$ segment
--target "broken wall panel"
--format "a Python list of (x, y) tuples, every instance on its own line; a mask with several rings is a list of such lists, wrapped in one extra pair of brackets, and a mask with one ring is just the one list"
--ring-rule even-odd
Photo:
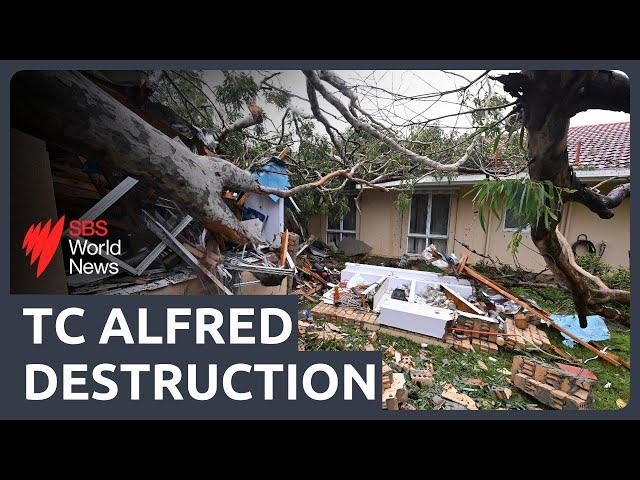
[[(422, 287), (426, 287), (440, 289), (441, 284), (446, 284), (449, 288), (465, 298), (471, 297), (473, 289), (469, 281), (464, 279), (459, 279), (453, 276), (447, 276), (432, 272), (417, 271), (405, 269), (372, 265), (352, 263), (347, 262), (341, 273), (341, 281), (347, 281), (356, 274), (363, 276), (368, 281), (374, 282), (378, 278), (382, 276), (389, 276), (392, 283), (397, 280), (404, 284), (410, 285), (411, 281), (418, 281)], [(396, 288), (395, 284), (390, 287)]]
[(280, 234), (284, 229), (284, 199), (280, 198), (276, 203), (269, 196), (249, 193), (244, 204), (245, 209), (248, 208), (259, 212), (265, 216), (262, 227), (261, 236), (262, 240), (269, 244), (273, 243), (274, 247), (279, 247), (280, 243)]
[(389, 299), (382, 302), (378, 319), (379, 324), (401, 329), (441, 339), (445, 336), (447, 325), (455, 318), (455, 313), (448, 309), (417, 304), (399, 300)]

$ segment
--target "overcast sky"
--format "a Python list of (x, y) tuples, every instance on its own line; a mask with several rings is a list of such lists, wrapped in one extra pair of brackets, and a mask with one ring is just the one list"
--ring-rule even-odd
[[(380, 98), (374, 100), (372, 95), (359, 95), (372, 100), (366, 101), (361, 99), (362, 107), (371, 112), (383, 110), (389, 113), (388, 119), (400, 123), (407, 119), (422, 120), (452, 114), (459, 111), (455, 95), (445, 97), (445, 101), (440, 102), (412, 100), (400, 104), (390, 105), (388, 94), (384, 93), (381, 89), (408, 96), (413, 96), (454, 89), (467, 83), (461, 76), (470, 79), (476, 78), (484, 71), (478, 70), (460, 70), (445, 72), (434, 70), (415, 70), (411, 71), (391, 70), (345, 70), (336, 72), (350, 84), (362, 84), (377, 85)], [(625, 113), (596, 110), (579, 113), (571, 119), (571, 126), (629, 121), (630, 115)], [(271, 82), (303, 97), (307, 98), (304, 75), (298, 70), (284, 71)], [(470, 128), (469, 117), (454, 116), (440, 121), (442, 127)], [(282, 111), (271, 105), (262, 105), (268, 117), (278, 125), (282, 117)], [(205, 78), (212, 87), (221, 83), (223, 78), (222, 71), (206, 71)], [(309, 104), (293, 98), (292, 104), (304, 112), (310, 113)], [(337, 114), (336, 110), (320, 97), (321, 108)], [(500, 85), (494, 82), (494, 92), (505, 95)], [(267, 72), (250, 72), (257, 81)], [(341, 124), (330, 118), (331, 122), (338, 128), (346, 128), (346, 123)], [(495, 70), (491, 75), (508, 72)]]

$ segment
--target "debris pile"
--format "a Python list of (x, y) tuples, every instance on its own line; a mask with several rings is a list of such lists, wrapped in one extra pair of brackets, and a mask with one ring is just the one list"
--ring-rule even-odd
[[(71, 152), (52, 147), (50, 153), (57, 210), (82, 221), (104, 221), (108, 228), (104, 239), (112, 248), (98, 249), (93, 237), (65, 230), (63, 236), (70, 238), (72, 233), (85, 247), (71, 251), (67, 242), (62, 242), (67, 288), (70, 294), (131, 294), (274, 293), (285, 294), (290, 293), (297, 270), (295, 259), (299, 236), (284, 227), (284, 199), (265, 195), (224, 192), (223, 199), (245, 226), (263, 241), (257, 245), (232, 246), (222, 232), (212, 232), (196, 220), (166, 193), (158, 187), (113, 170), (106, 170), (99, 164)], [(80, 269), (90, 249), (94, 249), (103, 263), (91, 271)], [(276, 156), (256, 173), (256, 179), (263, 182), (277, 181), (261, 170), (275, 168), (281, 158)], [(287, 173), (277, 175), (278, 186)]]
[[(313, 319), (327, 322), (337, 327), (341, 325), (410, 340), (423, 346), (437, 345), (463, 352), (477, 352), (487, 355), (488, 363), (478, 358), (476, 367), (486, 373), (500, 351), (520, 353), (515, 356), (512, 372), (503, 367), (497, 374), (509, 384), (551, 408), (589, 408), (592, 404), (592, 385), (595, 380), (584, 376), (583, 370), (572, 356), (552, 344), (546, 332), (546, 328), (554, 328), (571, 337), (571, 333), (554, 323), (550, 316), (533, 301), (518, 297), (466, 265), (466, 255), (459, 262), (454, 256), (448, 257), (430, 248), (432, 261), (438, 260), (444, 272), (437, 273), (363, 264), (347, 263), (341, 271), (339, 281), (323, 283), (321, 301), (308, 313)], [(405, 403), (406, 380), (416, 387), (429, 389), (433, 407), (446, 409), (479, 409), (475, 401), (465, 393), (466, 385), (434, 382), (434, 369), (430, 364), (417, 366), (415, 359), (387, 345), (383, 351), (383, 378), (384, 382), (383, 409), (401, 409)], [(482, 383), (473, 386), (482, 388), (494, 401), (508, 402), (514, 391), (506, 385), (486, 383), (479, 379), (468, 379)], [(591, 343), (588, 347), (606, 361), (628, 366), (620, 359)], [(533, 358), (563, 359), (569, 362), (564, 369), (546, 364)], [(366, 342), (364, 350), (375, 350), (373, 342)], [(524, 408), (537, 408), (535, 404)]]

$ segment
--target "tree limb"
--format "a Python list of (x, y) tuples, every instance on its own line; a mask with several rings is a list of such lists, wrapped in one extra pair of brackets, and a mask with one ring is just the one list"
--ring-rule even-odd
[[(432, 169), (444, 172), (454, 172), (467, 161), (470, 155), (475, 148), (478, 136), (474, 137), (462, 156), (455, 162), (447, 164), (436, 161), (425, 155), (420, 155), (410, 150), (403, 146), (396, 140), (384, 134), (379, 130), (368, 124), (360, 120), (353, 115), (354, 108), (348, 108), (336, 97), (325, 88), (320, 78), (316, 72), (311, 70), (305, 70), (303, 72), (312, 86), (333, 106), (352, 127), (359, 131), (364, 131), (380, 141), (396, 152), (408, 158), (409, 160), (422, 163)], [(487, 97), (491, 98), (491, 91)]]
[(264, 114), (262, 108), (258, 107), (257, 105), (253, 104), (254, 105), (249, 114), (230, 125), (222, 129), (217, 136), (218, 143), (222, 143), (226, 138), (230, 134), (262, 123), (264, 119)]
[(585, 186), (584, 185), (574, 193), (569, 195), (569, 199), (584, 205), (603, 219), (608, 219), (614, 216), (612, 209), (620, 205), (624, 199), (630, 196), (630, 183), (625, 183), (613, 188), (606, 196), (598, 193), (592, 189)]

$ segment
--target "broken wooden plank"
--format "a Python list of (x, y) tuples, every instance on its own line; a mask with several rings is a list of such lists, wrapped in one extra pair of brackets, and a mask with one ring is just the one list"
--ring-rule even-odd
[(289, 242), (289, 232), (287, 228), (281, 235), (281, 241), (279, 261), (279, 266), (284, 267), (286, 263), (286, 254), (288, 250)]
[(599, 350), (562, 327), (551, 320), (549, 314), (516, 296), (498, 284), (489, 279), (472, 268), (465, 265), (461, 272), (487, 286), (503, 296), (513, 301), (522, 307), (534, 314), (552, 327), (569, 337), (577, 343), (591, 351), (604, 360), (613, 365), (618, 366), (622, 365), (626, 367), (626, 365), (607, 353)]
[(457, 310), (463, 311), (469, 313), (481, 315), (487, 315), (484, 311), (472, 304), (454, 291), (444, 284), (440, 284), (441, 289), (450, 301), (451, 300), (455, 305)]

